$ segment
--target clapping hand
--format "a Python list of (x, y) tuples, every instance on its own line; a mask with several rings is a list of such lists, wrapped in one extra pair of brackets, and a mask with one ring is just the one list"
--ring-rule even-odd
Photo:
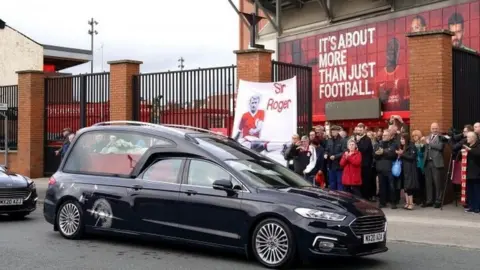
[(401, 149), (399, 149), (395, 151), (397, 155), (402, 155), (404, 151)]
[(375, 153), (377, 155), (382, 155), (384, 151), (383, 152), (383, 148), (379, 148)]

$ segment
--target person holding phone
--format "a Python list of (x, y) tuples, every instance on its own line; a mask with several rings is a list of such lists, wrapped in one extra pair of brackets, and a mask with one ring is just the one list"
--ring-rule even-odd
[(466, 188), (467, 194), (467, 207), (466, 212), (480, 213), (480, 149), (478, 137), (474, 132), (468, 132), (467, 137), (467, 143), (462, 147), (464, 148), (460, 151), (467, 154), (467, 165), (466, 176), (467, 184)]
[(380, 198), (379, 207), (382, 208), (386, 207), (387, 201), (389, 200), (391, 204), (391, 209), (396, 209), (399, 199), (397, 196), (396, 190), (397, 184), (395, 179), (392, 174), (392, 168), (394, 160), (396, 160), (397, 156), (396, 152), (397, 146), (393, 138), (392, 133), (388, 130), (384, 130), (383, 134), (382, 139), (377, 145), (374, 150), (375, 157), (376, 161), (376, 170), (378, 175), (379, 185), (379, 196)]

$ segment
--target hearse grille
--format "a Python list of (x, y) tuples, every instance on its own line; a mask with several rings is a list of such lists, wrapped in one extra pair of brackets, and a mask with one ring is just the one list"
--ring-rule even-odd
[(20, 189), (8, 188), (0, 188), (0, 199), (5, 199), (26, 198), (29, 194), (30, 191), (28, 189), (24, 188)]
[(360, 217), (355, 220), (355, 221), (351, 223), (350, 227), (354, 234), (358, 236), (366, 234), (370, 234), (375, 233), (384, 232), (385, 228), (386, 218), (383, 216), (363, 216), (365, 217)]

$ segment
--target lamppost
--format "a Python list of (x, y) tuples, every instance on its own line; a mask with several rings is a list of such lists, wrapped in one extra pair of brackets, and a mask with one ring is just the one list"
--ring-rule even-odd
[(95, 30), (95, 26), (99, 24), (98, 23), (94, 18), (91, 18), (88, 22), (89, 26), (90, 24), (90, 29), (88, 32), (88, 33), (91, 37), (91, 50), (92, 54), (91, 69), (91, 73), (93, 73), (93, 62), (94, 40), (94, 36), (98, 34), (98, 31)]
[(181, 71), (183, 70), (185, 66), (183, 64), (185, 61), (183, 57), (180, 57), (178, 60), (179, 63), (181, 63), (177, 66), (179, 67)]

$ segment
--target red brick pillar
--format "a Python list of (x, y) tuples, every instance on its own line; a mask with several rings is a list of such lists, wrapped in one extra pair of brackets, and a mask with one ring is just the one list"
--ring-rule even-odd
[(44, 113), (45, 77), (43, 71), (37, 71), (27, 70), (18, 72), (18, 147), (17, 158), (14, 170), (19, 173), (32, 178), (36, 178), (43, 177), (44, 167)]
[(442, 131), (445, 131), (452, 126), (453, 110), (452, 97), (452, 43), (451, 39), (452, 33), (445, 30), (438, 30), (419, 33), (411, 33), (407, 34), (408, 40), (408, 63), (410, 94), (410, 130), (421, 130), (424, 135), (428, 134), (430, 130), (430, 126), (432, 122), (438, 122)]
[(113, 61), (107, 62), (110, 66), (110, 121), (127, 120), (133, 120), (133, 92), (132, 88), (133, 84), (133, 75), (136, 75), (140, 73), (140, 65), (144, 62), (132, 60), (121, 60), (117, 61)]
[(257, 82), (271, 82), (271, 69), (272, 65), (271, 61), (272, 55), (274, 52), (273, 50), (259, 49), (248, 49), (246, 50), (238, 50), (233, 52), (237, 55), (237, 80), (243, 80)]

